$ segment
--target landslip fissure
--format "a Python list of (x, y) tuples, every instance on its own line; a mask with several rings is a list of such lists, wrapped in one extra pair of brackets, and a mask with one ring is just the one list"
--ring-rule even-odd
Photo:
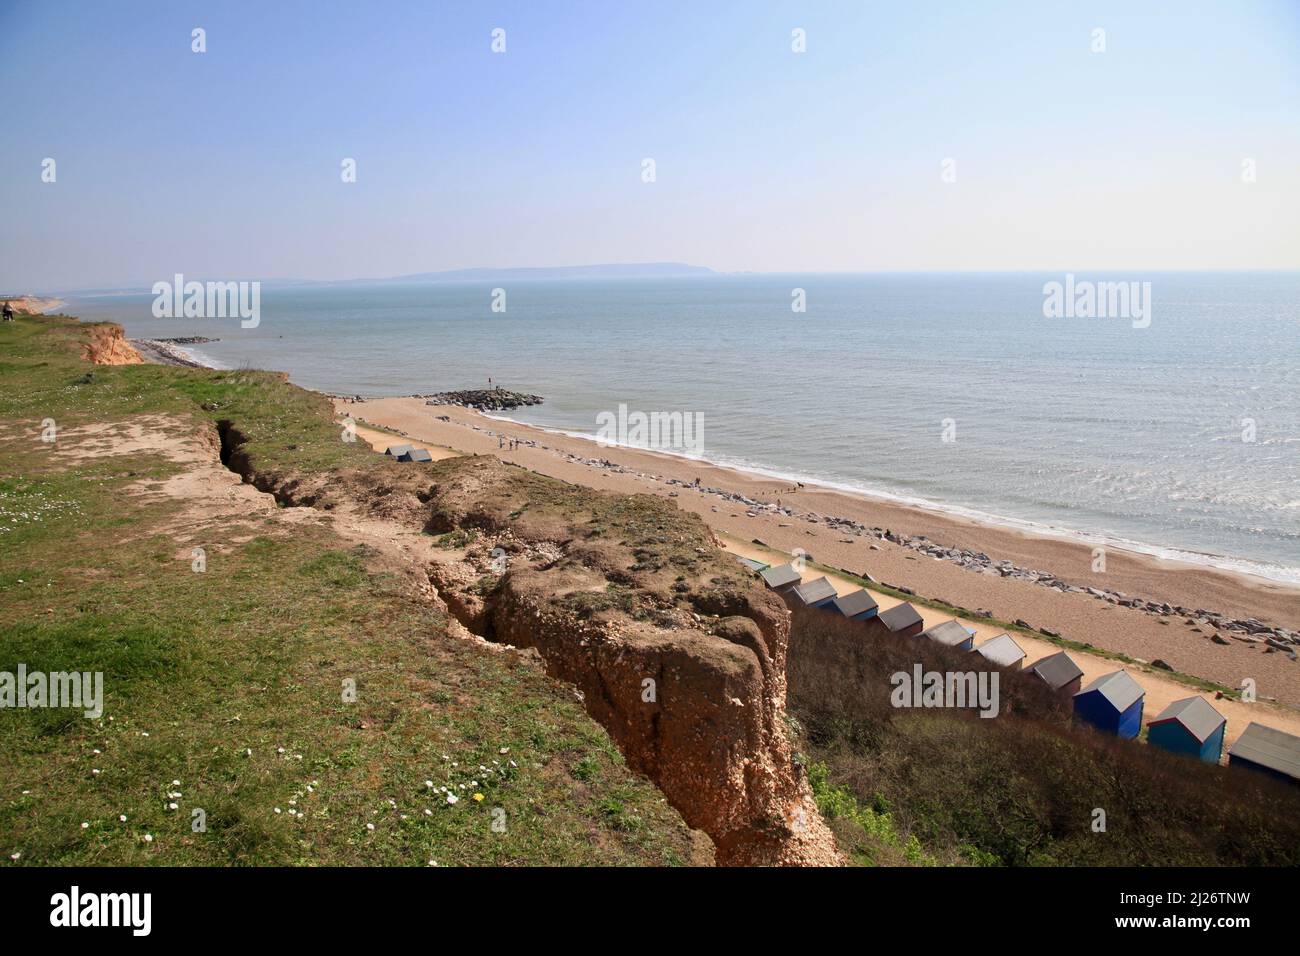
[[(689, 826), (709, 834), (721, 865), (834, 865), (842, 861), (791, 748), (785, 725), (785, 660), (790, 616), (779, 599), (734, 573), (700, 521), (651, 496), (635, 496), (652, 541), (680, 538), (698, 546), (673, 559), (713, 585), (691, 586), (680, 573), (673, 589), (661, 585), (677, 567), (628, 571), (628, 543), (605, 540), (582, 523), (598, 523), (633, 499), (560, 484), (481, 456), (404, 469), (394, 464), (391, 484), (381, 472), (353, 482), (335, 475), (305, 476), (257, 468), (246, 448), (246, 437), (232, 421), (218, 421), (222, 464), (284, 505), (354, 509), (395, 522), (399, 528), (441, 536), (462, 536), (468, 544), (423, 568), (443, 607), (472, 634), (493, 642), (536, 651), (550, 675), (575, 687), (589, 715), (604, 727), (630, 767), (652, 780)], [(530, 495), (547, 503), (560, 496), (575, 513), (560, 520)], [(639, 554), (631, 567), (646, 564)]]

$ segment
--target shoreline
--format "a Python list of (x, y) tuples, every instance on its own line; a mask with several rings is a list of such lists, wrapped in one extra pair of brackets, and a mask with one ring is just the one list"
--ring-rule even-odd
[(322, 392), (339, 414), (399, 436), (463, 454), (487, 454), (570, 483), (611, 491), (658, 494), (697, 514), (719, 535), (788, 554), (802, 547), (821, 565), (836, 567), (921, 597), (1025, 625), (1049, 635), (1234, 689), (1247, 677), (1256, 681), (1260, 698), (1299, 708), (1300, 587), (1235, 570), (1182, 561), (1108, 545), (1106, 573), (1092, 573), (1092, 544), (1075, 537), (1045, 534), (818, 483), (793, 481), (727, 465), (644, 449), (604, 445), (589, 438), (459, 406), (428, 406), (418, 397), (368, 399)]
[(216, 366), (200, 361), (193, 351), (166, 339), (129, 339), (129, 343), (139, 354), (146, 363), (201, 369), (218, 370)]
[[(766, 476), (647, 450), (602, 446), (594, 441), (453, 406), (428, 406), (416, 398), (359, 399), (332, 396), (338, 413), (407, 437), (472, 454), (493, 454), (505, 461), (573, 483), (610, 491), (651, 493), (673, 498), (680, 507), (695, 512), (718, 534), (789, 554), (802, 547), (821, 565), (837, 567), (945, 604), (978, 610), (1148, 665), (1157, 660), (1176, 671), (1232, 689), (1253, 678), (1261, 697), (1300, 707), (1300, 665), (1291, 657), (1299, 648), (1289, 637), (1300, 625), (1300, 589), (1236, 572), (1183, 563), (1117, 549), (1108, 553), (1106, 573), (1093, 575), (1090, 546), (811, 485), (793, 491)], [(974, 569), (935, 552), (984, 554), (992, 565), (1009, 561), (1017, 568), (1038, 568), (1054, 582), (1003, 574), (993, 566)], [(1216, 621), (1255, 619), (1284, 630), (1281, 640), (1223, 628)], [(1140, 596), (1108, 599), (1093, 593), (1103, 591)], [(875, 537), (868, 529), (887, 528), (890, 537)]]
[[(1146, 561), (1171, 572), (1207, 572), (1237, 580), (1245, 587), (1291, 593), (1300, 603), (1300, 581), (1283, 580), (1220, 564), (1187, 560), (1184, 551), (1067, 529), (1061, 529), (950, 506), (855, 488), (813, 478), (777, 473), (741, 465), (634, 446), (602, 443), (591, 436), (529, 423), (460, 406), (427, 406), (443, 413), (452, 409), (475, 416), (487, 422), (580, 443), (602, 456), (589, 461), (611, 461), (609, 454), (647, 456), (663, 460), (665, 469), (692, 468), (734, 475), (738, 481), (757, 483), (785, 482), (785, 495), (821, 493), (828, 498), (841, 496), (861, 500), (882, 509), (920, 512), (936, 521), (1015, 534), (1023, 538), (1091, 548), (1101, 546), (1133, 559)], [(336, 403), (371, 405), (394, 402), (424, 403), (424, 396), (370, 399), (323, 393)], [(852, 524), (851, 520), (820, 513), (818, 517), (836, 524)], [(739, 504), (765, 506), (772, 503), (740, 497)], [(1300, 605), (1296, 606), (1295, 626), (1300, 627)], [(708, 487), (699, 489), (706, 493), (730, 489)], [(1230, 561), (1257, 563), (1247, 559), (1225, 558)], [(866, 529), (848, 528), (837, 529), (849, 533)], [(781, 512), (786, 517), (799, 517), (798, 513)], [(929, 542), (940, 550), (946, 550), (942, 544)], [(926, 535), (908, 535), (926, 541)], [(1191, 614), (1202, 608), (1186, 608)], [(1206, 554), (1207, 558), (1226, 557)], [(376, 421), (382, 427), (394, 427)], [(676, 483), (670, 475), (668, 484)]]
[(871, 489), (746, 462), (702, 457), (629, 445), (602, 443), (593, 436), (565, 429), (533, 424), (497, 414), (480, 412), (485, 418), (508, 425), (528, 428), (585, 442), (598, 448), (654, 454), (689, 464), (706, 465), (759, 479), (806, 485), (829, 492), (869, 499), (885, 504), (927, 512), (941, 518), (948, 518), (1017, 532), (1024, 535), (1119, 551), (1189, 568), (1202, 568), (1235, 575), (1260, 584), (1294, 588), (1300, 601), (1300, 566), (1293, 567), (1261, 560), (1152, 544), (1106, 533), (1085, 531), (1000, 515), (961, 505), (952, 505), (897, 493)]
[(22, 294), (0, 299), (0, 301), (9, 301), (16, 314), (40, 315), (49, 314), (67, 304), (66, 300), (55, 297), (46, 297), (27, 294)]

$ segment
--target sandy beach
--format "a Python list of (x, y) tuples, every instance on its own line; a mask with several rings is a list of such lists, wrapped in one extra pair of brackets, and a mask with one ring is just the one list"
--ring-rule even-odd
[[(977, 572), (887, 540), (847, 534), (825, 523), (825, 515), (846, 518), (901, 535), (926, 536), (937, 545), (977, 550), (1019, 566), (1048, 571), (1074, 586), (1098, 588), (1294, 629), (1300, 627), (1300, 589), (1216, 569), (1162, 560), (1142, 554), (1109, 549), (1105, 573), (1092, 572), (1092, 548), (1079, 542), (1034, 535), (860, 495), (809, 486), (796, 489), (771, 478), (643, 450), (606, 447), (590, 441), (490, 417), (457, 406), (429, 406), (416, 397), (367, 400), (335, 399), (338, 412), (426, 443), (470, 454), (489, 454), (549, 476), (599, 489), (662, 495), (700, 516), (720, 535), (733, 542), (759, 541), (778, 554), (802, 548), (817, 562), (915, 591), (917, 595), (963, 607), (986, 610), (999, 619), (1013, 620), (1143, 662), (1163, 661), (1175, 670), (1231, 687), (1253, 678), (1261, 700), (1232, 721), (1240, 731), (1254, 706), (1261, 718), (1282, 727), (1300, 706), (1300, 665), (1287, 653), (1246, 635), (1224, 632), (1182, 618), (1114, 604), (1085, 591), (1068, 592), (1017, 578)], [(1154, 668), (1141, 667), (1150, 717), (1168, 700), (1195, 692)], [(740, 502), (687, 486), (698, 478), (704, 489), (721, 489), (761, 502), (780, 502), (792, 515), (750, 509)], [(1100, 655), (1082, 665), (1090, 677), (1120, 665)], [(1150, 690), (1156, 680), (1170, 686), (1159, 695)], [(1268, 705), (1273, 698), (1286, 712)]]

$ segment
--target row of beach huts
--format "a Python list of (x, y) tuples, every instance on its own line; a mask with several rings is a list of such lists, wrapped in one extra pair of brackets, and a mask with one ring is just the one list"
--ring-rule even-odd
[[(1082, 687), (1083, 670), (1062, 650), (1025, 667), (1026, 651), (1005, 632), (974, 646), (975, 632), (953, 619), (925, 630), (922, 617), (912, 605), (905, 602), (883, 611), (865, 588), (840, 595), (825, 576), (804, 582), (799, 571), (791, 564), (772, 566), (744, 557), (740, 561), (760, 576), (767, 587), (788, 601), (860, 622), (875, 621), (897, 636), (926, 638), (948, 647), (977, 653), (994, 665), (1031, 674), (1045, 682), (1054, 691), (1071, 695), (1076, 718), (1102, 731), (1133, 740), (1141, 733), (1145, 690), (1124, 669), (1108, 673)], [(1173, 702), (1148, 723), (1148, 744), (1217, 765), (1221, 760), (1227, 720), (1202, 696), (1192, 696)], [(1228, 764), (1254, 770), (1284, 781), (1300, 782), (1300, 737), (1252, 721), (1228, 749)]]
[(385, 451), (385, 455), (391, 457), (400, 462), (429, 462), (433, 461), (432, 454), (425, 448), (421, 448), (408, 444), (390, 445)]

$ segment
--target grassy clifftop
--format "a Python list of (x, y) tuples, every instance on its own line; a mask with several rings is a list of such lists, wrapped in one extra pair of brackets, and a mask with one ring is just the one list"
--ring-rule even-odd
[[(0, 709), (0, 864), (673, 864), (700, 860), (699, 842), (653, 786), (627, 769), (618, 751), (567, 688), (515, 657), (446, 636), (447, 623), (363, 549), (346, 542), (320, 517), (286, 523), (275, 508), (230, 516), (196, 507), (196, 497), (216, 490), (183, 483), (189, 462), (158, 448), (157, 437), (210, 444), (216, 422), (233, 421), (262, 468), (365, 470), (375, 460), (361, 445), (342, 442), (326, 401), (270, 373), (200, 371), (147, 365), (94, 367), (79, 357), (87, 327), (59, 317), (20, 319), (0, 331), (0, 671), (103, 671), (105, 703), (99, 720), (68, 709)], [(206, 571), (193, 571), (193, 546), (204, 547)], [(344, 700), (344, 681), (356, 682), (356, 701)], [(58, 440), (40, 440), (49, 419)]]

